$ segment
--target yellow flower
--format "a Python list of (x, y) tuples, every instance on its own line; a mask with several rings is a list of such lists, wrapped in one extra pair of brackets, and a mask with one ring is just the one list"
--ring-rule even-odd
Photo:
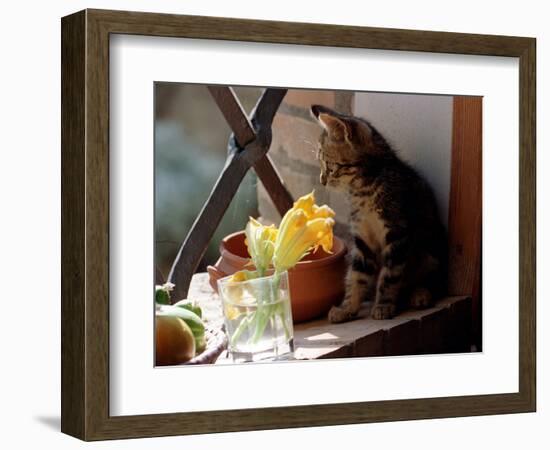
[(253, 263), (260, 274), (264, 274), (269, 265), (271, 264), (274, 250), (274, 243), (277, 236), (277, 230), (274, 225), (268, 226), (263, 225), (253, 218), (251, 216), (245, 230), (246, 237), (245, 242), (247, 246), (248, 252), (251, 257)]
[(243, 299), (244, 290), (242, 282), (259, 277), (256, 271), (241, 270), (233, 274), (223, 286), (223, 291), (224, 297), (232, 304), (224, 303), (225, 313), (229, 320), (233, 320), (242, 314), (235, 305), (239, 305)]
[(334, 211), (325, 205), (320, 207), (315, 204), (314, 192), (298, 199), (294, 204), (293, 208), (286, 213), (281, 222), (274, 247), (273, 264), (277, 272), (282, 272), (291, 268), (313, 249), (317, 249), (320, 245), (327, 252), (331, 252), (333, 241)]
[(237, 303), (241, 300), (243, 293), (242, 282), (257, 278), (259, 276), (257, 271), (241, 270), (233, 274), (224, 285), (225, 293), (226, 297), (231, 299), (233, 302)]
[(225, 303), (224, 306), (225, 310), (224, 313), (228, 320), (234, 320), (238, 318), (242, 313), (240, 312), (238, 308)]
[[(299, 198), (299, 199), (294, 202), (293, 208), (289, 211), (302, 210), (305, 215), (306, 215), (308, 220), (319, 218), (333, 218), (335, 215), (334, 211), (326, 205), (320, 206), (315, 204), (314, 190), (312, 192)], [(282, 221), (281, 226), (282, 228)]]
[(237, 283), (240, 281), (244, 281), (253, 280), (254, 278), (258, 278), (258, 274), (253, 270), (238, 270), (240, 271), (234, 273), (230, 281), (233, 283)]
[(314, 194), (313, 190), (311, 193), (303, 196), (294, 202), (293, 207), (290, 211), (295, 210), (302, 210), (306, 216), (310, 217), (314, 213), (315, 201)]

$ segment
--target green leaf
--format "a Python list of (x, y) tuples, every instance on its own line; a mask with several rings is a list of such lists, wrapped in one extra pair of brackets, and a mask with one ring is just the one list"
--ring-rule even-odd
[(155, 301), (157, 304), (164, 305), (169, 305), (170, 303), (170, 297), (169, 292), (168, 292), (161, 286), (157, 285), (155, 289)]
[(186, 309), (194, 313), (201, 318), (202, 318), (202, 311), (200, 307), (194, 302), (190, 300), (182, 300), (174, 304), (174, 306)]

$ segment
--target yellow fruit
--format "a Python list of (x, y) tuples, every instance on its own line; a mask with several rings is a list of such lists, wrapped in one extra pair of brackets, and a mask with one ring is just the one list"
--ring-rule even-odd
[(175, 316), (157, 314), (156, 319), (156, 352), (155, 357), (156, 361), (156, 365), (173, 365), (182, 363), (187, 361), (195, 356), (195, 340), (192, 332), (189, 326), (182, 320)]

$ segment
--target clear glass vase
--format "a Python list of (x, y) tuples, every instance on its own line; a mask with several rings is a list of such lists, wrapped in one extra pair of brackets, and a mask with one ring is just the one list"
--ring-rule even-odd
[(293, 353), (293, 328), (288, 277), (288, 271), (259, 278), (237, 282), (233, 281), (231, 276), (218, 280), (218, 290), (223, 303), (223, 307), (226, 331), (229, 342), (229, 352), (235, 362), (249, 362), (270, 359), (275, 360), (292, 359)]

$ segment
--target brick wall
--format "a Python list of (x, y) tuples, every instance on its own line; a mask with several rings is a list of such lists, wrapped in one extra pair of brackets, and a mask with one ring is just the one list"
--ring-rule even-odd
[[(336, 211), (336, 223), (335, 233), (346, 239), (349, 233), (347, 224), (349, 212), (349, 208), (344, 196), (331, 190), (327, 190), (319, 181), (320, 168), (316, 158), (317, 144), (321, 129), (317, 122), (312, 118), (309, 111), (312, 104), (321, 104), (345, 113), (352, 113), (354, 93), (349, 92), (289, 90), (273, 122), (273, 140), (269, 153), (294, 198), (308, 193), (314, 188), (318, 204), (327, 204)], [(261, 183), (258, 183), (258, 199), (260, 216), (266, 221), (278, 223), (280, 218)]]

